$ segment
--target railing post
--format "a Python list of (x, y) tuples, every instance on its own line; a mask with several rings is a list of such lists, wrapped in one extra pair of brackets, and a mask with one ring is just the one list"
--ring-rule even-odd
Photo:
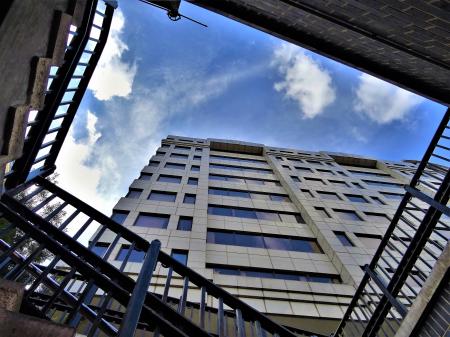
[(123, 323), (119, 332), (119, 337), (133, 337), (138, 324), (141, 312), (146, 296), (152, 275), (157, 263), (161, 245), (160, 240), (153, 240), (147, 252), (133, 292), (126, 309), (125, 317), (122, 321)]

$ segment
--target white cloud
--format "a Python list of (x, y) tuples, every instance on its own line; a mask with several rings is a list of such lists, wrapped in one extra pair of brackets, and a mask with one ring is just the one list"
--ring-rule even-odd
[(276, 91), (284, 92), (285, 96), (297, 102), (304, 118), (313, 118), (322, 113), (326, 107), (335, 101), (336, 95), (332, 83), (331, 75), (324, 69), (313, 59), (305, 54), (303, 50), (295, 46), (288, 44), (283, 44), (275, 50), (274, 55), (273, 64), (277, 67), (280, 74), (284, 77), (282, 81), (275, 83), (274, 87)]
[(381, 80), (367, 74), (361, 74), (358, 86), (356, 90), (356, 98), (354, 104), (354, 109), (368, 117), (379, 124), (384, 124), (389, 123), (395, 120), (402, 120), (412, 108), (421, 103), (424, 99), (412, 93)]
[(107, 43), (104, 49), (98, 64), (90, 82), (89, 87), (93, 92), (96, 98), (100, 100), (108, 100), (115, 96), (122, 97), (128, 97), (131, 92), (134, 79), (137, 69), (136, 64), (128, 64), (122, 60), (122, 54), (129, 49), (127, 45), (121, 38), (121, 34), (125, 25), (125, 18), (121, 10), (119, 9), (115, 11)]
[(97, 192), (96, 188), (101, 178), (102, 174), (101, 170), (97, 168), (88, 167), (85, 163), (91, 153), (92, 147), (101, 136), (96, 129), (97, 117), (88, 110), (87, 117), (87, 121), (88, 137), (86, 142), (82, 143), (76, 143), (73, 136), (71, 128), (65, 140), (56, 164), (59, 175), (58, 180), (58, 185), (67, 190), (82, 200), (88, 203), (106, 214), (110, 214), (112, 207), (119, 197), (112, 194), (108, 197)]

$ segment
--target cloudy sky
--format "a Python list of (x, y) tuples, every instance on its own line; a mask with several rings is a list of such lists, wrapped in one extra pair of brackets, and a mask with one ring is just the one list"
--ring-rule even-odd
[(59, 184), (74, 194), (108, 214), (120, 196), (125, 194), (131, 181), (139, 175), (140, 170), (155, 152), (161, 140), (169, 134), (206, 138), (226, 138), (308, 150), (321, 150), (353, 153), (391, 160), (420, 159), (444, 111), (444, 107), (345, 66), (228, 19), (183, 2), (180, 12), (209, 25), (206, 29), (187, 20), (171, 22), (162, 10), (134, 1), (119, 1), (108, 42), (57, 162)]

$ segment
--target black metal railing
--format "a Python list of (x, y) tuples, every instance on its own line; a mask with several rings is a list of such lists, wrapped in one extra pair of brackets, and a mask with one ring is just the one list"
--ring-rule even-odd
[(113, 14), (114, 8), (100, 0), (88, 0), (86, 4), (84, 15), (80, 27), (71, 27), (69, 43), (66, 49), (63, 64), (59, 67), (51, 67), (48, 86), (45, 96), (44, 107), (41, 111), (32, 111), (28, 121), (22, 156), (13, 163), (10, 170), (5, 173), (5, 188), (12, 188), (32, 177), (41, 174), (42, 172), (54, 170), (54, 165), (65, 138), (100, 57), (107, 40)]
[[(27, 288), (24, 299), (28, 304), (33, 304), (40, 315), (76, 328), (80, 333), (90, 336), (100, 331), (110, 336), (122, 336), (135, 329), (152, 332), (154, 336), (213, 336), (303, 336), (318, 335), (300, 330), (291, 330), (278, 324), (199, 274), (157, 248), (157, 241), (152, 244), (133, 232), (119, 224), (42, 177), (38, 177), (3, 195), (0, 204), (0, 211), (7, 220), (0, 231), (0, 273), (4, 278), (27, 283)], [(146, 253), (143, 265), (135, 263), (134, 252)], [(129, 248), (121, 261), (114, 259), (123, 245)], [(114, 312), (119, 312), (124, 319), (118, 319)], [(134, 321), (126, 315), (133, 312)], [(132, 278), (133, 274), (139, 279), (136, 283)]]
[(421, 162), (409, 185), (405, 187), (406, 192), (370, 264), (365, 267), (365, 274), (334, 336), (362, 336), (366, 337), (377, 336), (393, 336), (398, 329), (447, 243), (449, 236), (450, 224), (448, 220), (450, 210), (447, 206), (450, 195), (450, 172), (448, 165), (450, 158), (449, 109), (446, 113)]

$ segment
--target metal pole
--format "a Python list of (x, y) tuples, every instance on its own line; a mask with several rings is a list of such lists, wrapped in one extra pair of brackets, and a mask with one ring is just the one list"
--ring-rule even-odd
[(131, 297), (128, 304), (123, 322), (118, 335), (120, 337), (133, 337), (138, 324), (141, 312), (146, 296), (152, 275), (157, 263), (161, 244), (159, 240), (152, 241), (148, 250)]

